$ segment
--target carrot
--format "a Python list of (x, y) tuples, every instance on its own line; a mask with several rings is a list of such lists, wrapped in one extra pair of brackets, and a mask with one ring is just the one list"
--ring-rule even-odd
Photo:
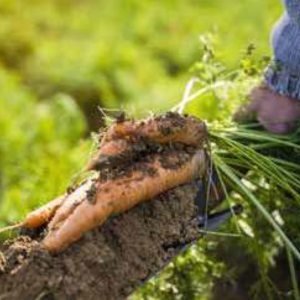
[(118, 121), (108, 129), (100, 145), (99, 151), (86, 167), (86, 171), (97, 170), (107, 166), (115, 165), (121, 162), (125, 162), (137, 156), (138, 152), (143, 150), (133, 148), (142, 137), (145, 140), (163, 145), (171, 143), (181, 143), (190, 146), (199, 147), (206, 138), (207, 136), (207, 131), (205, 123), (193, 117), (183, 117), (178, 114), (173, 113), (169, 113), (165, 115), (143, 121), (126, 120), (122, 122)]
[[(120, 120), (108, 129), (101, 142), (99, 152), (87, 166), (86, 170), (101, 170), (105, 167), (105, 171), (97, 174), (98, 178), (91, 178), (87, 180), (72, 193), (68, 193), (58, 198), (27, 215), (24, 222), (5, 229), (5, 230), (23, 226), (34, 228), (50, 221), (48, 227), (49, 231), (43, 242), (46, 248), (53, 253), (61, 251), (74, 241), (78, 240), (86, 231), (102, 224), (112, 215), (124, 212), (138, 204), (179, 185), (187, 182), (198, 176), (202, 176), (205, 169), (205, 150), (194, 150), (201, 148), (203, 142), (207, 137), (207, 131), (204, 123), (194, 117), (185, 117), (172, 113), (167, 113), (166, 115), (148, 119), (144, 121)], [(190, 147), (186, 151), (181, 147), (165, 147), (164, 151), (160, 151), (162, 145), (179, 143)], [(119, 174), (116, 179), (113, 174), (119, 170), (118, 166), (123, 164), (123, 168)]]
[[(76, 206), (80, 204), (80, 202), (86, 199), (86, 192), (91, 188), (91, 182), (95, 179), (90, 179), (89, 181), (81, 186), (72, 193), (70, 195), (66, 194), (56, 198), (44, 205), (31, 212), (26, 216), (24, 221), (4, 228), (0, 229), (0, 234), (4, 232), (8, 231), (22, 227), (31, 228), (37, 228), (49, 222), (54, 216), (58, 219), (61, 218), (65, 218), (74, 210)], [(68, 206), (68, 212), (64, 212), (64, 216), (61, 216), (62, 212), (58, 215), (56, 215), (57, 210), (62, 206), (62, 203), (65, 210)]]
[(55, 215), (49, 224), (49, 228), (53, 228), (69, 217), (79, 204), (80, 205), (85, 199), (86, 201), (87, 197), (88, 193), (92, 186), (93, 182), (94, 179), (89, 179), (66, 198), (63, 205), (57, 210)]
[(46, 223), (50, 221), (50, 220), (54, 215), (57, 210), (63, 203), (66, 198), (66, 195), (62, 195), (41, 207), (33, 211), (27, 215), (23, 224), (24, 227), (33, 228), (37, 228)]
[[(139, 203), (154, 197), (172, 188), (190, 181), (197, 177), (201, 177), (204, 173), (205, 167), (205, 152), (201, 150), (192, 155), (189, 159), (176, 169), (164, 167), (161, 162), (159, 155), (155, 155), (153, 162), (145, 163), (145, 167), (134, 171), (126, 177), (108, 181), (97, 185), (96, 202), (93, 206), (89, 201), (84, 201), (79, 204), (68, 218), (63, 222), (55, 217), (51, 222), (49, 228), (49, 232), (43, 241), (44, 246), (52, 253), (60, 252), (73, 242), (77, 240), (86, 232), (91, 229), (104, 223), (109, 216), (127, 211)], [(174, 153), (169, 156), (168, 160), (178, 164), (180, 159), (178, 153)], [(56, 212), (58, 214), (65, 209), (64, 205)], [(145, 169), (153, 170), (149, 174), (145, 174)]]
[(124, 153), (130, 149), (130, 142), (127, 140), (121, 139), (117, 139), (105, 144), (100, 148), (98, 153), (96, 155), (88, 164), (85, 169), (87, 171), (95, 170), (105, 166), (110, 165), (112, 158)]
[(110, 127), (104, 137), (102, 145), (112, 140), (129, 137), (134, 137), (138, 138), (143, 137), (157, 142), (161, 144), (165, 144), (173, 141), (193, 146), (199, 146), (203, 140), (203, 139), (207, 137), (207, 129), (205, 123), (196, 118), (190, 116), (188, 117), (184, 117), (176, 113), (170, 113), (154, 118), (150, 118), (146, 120), (142, 121), (126, 120), (122, 122), (117, 122)]
[(66, 194), (55, 199), (41, 207), (33, 211), (28, 214), (23, 222), (10, 226), (0, 229), (0, 233), (22, 227), (33, 228), (37, 228), (48, 222), (54, 215), (57, 209), (61, 206), (64, 201), (66, 197)]

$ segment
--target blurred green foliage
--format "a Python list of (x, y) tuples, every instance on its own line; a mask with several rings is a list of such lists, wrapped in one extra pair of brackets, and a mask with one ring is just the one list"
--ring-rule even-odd
[[(72, 176), (80, 171), (90, 155), (93, 143), (87, 137), (90, 131), (96, 131), (102, 123), (102, 115), (98, 107), (121, 108), (136, 116), (144, 116), (152, 112), (164, 111), (176, 105), (181, 98), (187, 82), (193, 76), (201, 80), (199, 88), (212, 84), (238, 68), (248, 75), (235, 80), (228, 76), (235, 88), (209, 92), (190, 104), (187, 111), (203, 118), (223, 120), (232, 109), (230, 100), (235, 104), (244, 97), (249, 87), (258, 80), (263, 55), (270, 55), (269, 36), (272, 25), (281, 13), (280, 4), (272, 0), (245, 0), (241, 1), (223, 0), (167, 0), (163, 1), (113, 0), (1, 0), (0, 8), (0, 226), (19, 221), (27, 212), (58, 195), (71, 183)], [(239, 276), (258, 266), (262, 280), (254, 278), (243, 295), (247, 294), (252, 285), (252, 295), (269, 286), (267, 275), (270, 263), (278, 250), (278, 243), (272, 239), (263, 245), (250, 243), (243, 239), (228, 242), (228, 238), (212, 238), (202, 241), (177, 260), (161, 275), (142, 288), (132, 299), (196, 299), (201, 300), (210, 299), (214, 282), (223, 281), (230, 286), (239, 285)], [(238, 251), (235, 258), (243, 268), (237, 269), (229, 256), (233, 245)], [(256, 48), (254, 56), (245, 55), (249, 44), (254, 44)], [(244, 220), (251, 223), (251, 218), (246, 213)], [(253, 225), (259, 236), (265, 234)], [(251, 80), (246, 76), (255, 75)]]
[(75, 101), (69, 95), (59, 94), (45, 102), (38, 101), (28, 88), (21, 84), (19, 78), (0, 70), (1, 93), (0, 128), (1, 135), (0, 146), (1, 201), (0, 219), (1, 223), (19, 220), (29, 210), (54, 197), (64, 190), (70, 180), (70, 176), (79, 170), (84, 161), (90, 142), (80, 142), (86, 128), (86, 122)]
[[(249, 43), (254, 42), (258, 49), (258, 53), (269, 53), (269, 32), (272, 24), (279, 14), (280, 5), (271, 1), (247, 0), (232, 4), (229, 0), (202, 1), (190, 0), (157, 1), (117, 0), (107, 1), (75, 0), (29, 0), (25, 2), (21, 0), (2, 0), (0, 4), (0, 61), (4, 68), (19, 75), (24, 83), (31, 89), (38, 98), (47, 98), (54, 94), (63, 92), (74, 97), (81, 107), (90, 112), (87, 106), (96, 107), (99, 103), (106, 107), (124, 106), (137, 114), (164, 110), (176, 103), (189, 76), (188, 70), (201, 54), (198, 37), (209, 32), (215, 36), (216, 55), (230, 67), (236, 66), (241, 50)], [(95, 124), (88, 117), (94, 130)]]

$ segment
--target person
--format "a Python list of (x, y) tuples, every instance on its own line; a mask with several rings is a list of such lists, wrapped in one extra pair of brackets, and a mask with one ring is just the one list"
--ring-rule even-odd
[(285, 10), (284, 14), (275, 26), (272, 35), (273, 60), (267, 69), (264, 75), (264, 80), (262, 84), (251, 91), (249, 97), (252, 101), (248, 104), (240, 108), (233, 118), (238, 121), (250, 115), (255, 115), (258, 121), (267, 131), (278, 134), (286, 134), (296, 130), (300, 117), (300, 0), (281, 0), (284, 2)]
[[(239, 108), (233, 118), (238, 122), (249, 119), (254, 115), (258, 122), (269, 132), (279, 134), (286, 134), (295, 131), (300, 123), (300, 24), (300, 0), (282, 0), (285, 7), (285, 11), (283, 15), (274, 27), (271, 38), (273, 51), (273, 61), (265, 71), (263, 83), (251, 91), (249, 96), (251, 102)], [(214, 216), (205, 220), (208, 227), (217, 227), (227, 220), (232, 215), (227, 211), (218, 213), (218, 219)], [(216, 191), (213, 196), (220, 202), (224, 201), (225, 196), (219, 181), (218, 176), (213, 176), (213, 182)], [(200, 222), (200, 227), (203, 226)]]

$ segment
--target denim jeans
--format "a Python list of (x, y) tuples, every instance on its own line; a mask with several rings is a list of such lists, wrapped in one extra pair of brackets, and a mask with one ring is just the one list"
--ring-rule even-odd
[(294, 98), (300, 99), (300, 0), (282, 0), (285, 7), (285, 12), (284, 14), (274, 27), (272, 35), (272, 44), (274, 57), (274, 61), (267, 69), (265, 73), (265, 83), (273, 90), (281, 94)]

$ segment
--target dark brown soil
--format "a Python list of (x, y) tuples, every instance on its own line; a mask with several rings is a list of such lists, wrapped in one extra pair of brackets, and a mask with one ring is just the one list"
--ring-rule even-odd
[(195, 219), (198, 211), (195, 199), (198, 191), (198, 184), (194, 182), (171, 190), (148, 202), (140, 205), (126, 213), (112, 218), (103, 226), (88, 233), (79, 241), (62, 253), (56, 256), (52, 256), (40, 247), (38, 241), (24, 236), (0, 246), (0, 300), (110, 300), (125, 299), (148, 278), (156, 274), (177, 251), (179, 243), (200, 237)]

